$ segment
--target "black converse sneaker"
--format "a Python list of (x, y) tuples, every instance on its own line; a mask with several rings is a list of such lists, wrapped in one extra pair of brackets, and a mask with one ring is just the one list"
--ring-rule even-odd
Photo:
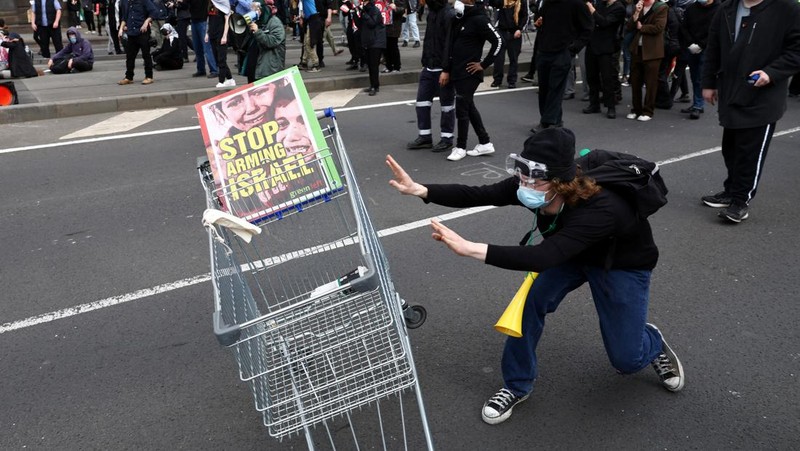
[(528, 394), (522, 397), (518, 397), (506, 388), (502, 388), (484, 404), (482, 411), (482, 420), (489, 424), (498, 424), (509, 418), (515, 405), (524, 401), (528, 398)]
[(680, 391), (684, 386), (685, 379), (682, 366), (677, 356), (664, 339), (663, 335), (655, 325), (648, 323), (647, 325), (653, 329), (661, 335), (662, 341), (662, 352), (653, 360), (651, 364), (659, 377), (663, 386), (668, 390), (674, 392)]

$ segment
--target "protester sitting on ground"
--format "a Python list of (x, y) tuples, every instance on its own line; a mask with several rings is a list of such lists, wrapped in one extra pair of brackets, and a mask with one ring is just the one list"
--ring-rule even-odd
[(91, 43), (82, 37), (79, 31), (74, 27), (70, 27), (67, 32), (67, 36), (68, 40), (67, 44), (48, 61), (48, 68), (55, 74), (59, 74), (92, 71), (94, 59)]
[(18, 33), (11, 33), (7, 36), (3, 33), (2, 41), (0, 45), (8, 50), (8, 70), (0, 71), (0, 79), (5, 78), (28, 78), (35, 77), (39, 75), (34, 67), (32, 62), (25, 50), (25, 42)]
[(179, 36), (177, 32), (172, 25), (166, 23), (161, 27), (160, 32), (164, 38), (161, 47), (152, 53), (155, 70), (174, 70), (181, 69), (184, 63)]

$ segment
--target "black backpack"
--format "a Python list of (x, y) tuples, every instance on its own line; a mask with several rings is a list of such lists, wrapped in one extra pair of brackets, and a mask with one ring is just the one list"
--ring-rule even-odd
[(629, 202), (640, 219), (645, 219), (667, 204), (667, 198), (668, 190), (660, 174), (657, 164), (629, 154), (596, 149), (587, 153), (583, 152), (581, 157), (575, 160), (581, 168), (584, 175), (592, 178), (599, 185), (618, 194)]

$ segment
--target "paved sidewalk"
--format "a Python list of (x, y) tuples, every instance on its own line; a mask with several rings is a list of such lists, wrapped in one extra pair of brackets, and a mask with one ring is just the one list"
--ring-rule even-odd
[[(121, 86), (116, 83), (124, 77), (125, 65), (124, 55), (107, 55), (106, 36), (88, 35), (88, 39), (92, 42), (96, 60), (93, 71), (84, 73), (57, 75), (48, 73), (41, 77), (14, 80), (20, 104), (6, 107), (0, 107), (0, 124), (122, 111), (147, 109), (174, 106), (192, 105), (223, 92), (225, 88), (214, 88), (218, 80), (191, 76), (196, 70), (196, 63), (191, 62), (194, 56), (190, 51), (190, 62), (185, 64), (183, 69), (174, 71), (155, 71), (153, 84), (144, 86), (140, 83), (144, 76), (141, 56), (137, 60), (134, 79), (136, 84)], [(351, 58), (346, 46), (339, 46), (346, 51), (338, 56), (333, 56), (331, 49), (326, 43), (324, 60), (326, 67), (318, 73), (302, 72), (303, 79), (310, 94), (334, 90), (369, 87), (367, 72), (347, 71), (345, 63)], [(400, 49), (403, 66), (400, 72), (381, 75), (381, 85), (391, 85), (417, 83), (422, 47), (416, 48), (410, 45)], [(287, 66), (300, 62), (301, 44), (287, 36)], [(520, 59), (520, 76), (527, 71), (532, 47), (526, 39)], [(38, 51), (38, 47), (29, 35), (22, 36), (34, 52)], [(232, 69), (236, 61), (235, 51), (229, 50), (228, 62)], [(35, 60), (37, 68), (46, 69), (46, 60), (38, 56)], [(238, 86), (244, 84), (247, 78), (234, 74)], [(341, 28), (335, 23), (334, 36), (340, 36)]]

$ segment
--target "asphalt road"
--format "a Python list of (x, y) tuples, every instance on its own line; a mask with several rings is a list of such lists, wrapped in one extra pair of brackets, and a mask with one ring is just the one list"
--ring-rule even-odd
[[(550, 318), (539, 351), (541, 374), (532, 397), (516, 409), (510, 420), (496, 427), (483, 424), (478, 410), (501, 385), (499, 362), (504, 337), (491, 328), (520, 284), (521, 275), (454, 256), (422, 227), (382, 239), (397, 289), (406, 300), (426, 306), (429, 320), (410, 334), (435, 445), (440, 449), (798, 449), (800, 445), (800, 347), (797, 279), (799, 258), (797, 191), (800, 103), (794, 101), (778, 126), (750, 218), (738, 227), (723, 223), (698, 198), (719, 189), (724, 173), (721, 155), (712, 150), (720, 144), (721, 131), (710, 108), (700, 121), (689, 121), (675, 110), (658, 112), (648, 124), (579, 113), (584, 104), (576, 100), (565, 102), (565, 123), (577, 132), (578, 146), (626, 151), (660, 162), (670, 190), (669, 204), (651, 219), (661, 258), (652, 280), (650, 320), (658, 325), (681, 358), (687, 375), (686, 389), (674, 395), (662, 389), (650, 368), (632, 376), (618, 376), (607, 361), (588, 289), (577, 289)], [(58, 143), (61, 136), (113, 116), (105, 115), (4, 126), (0, 154), (0, 179), (5, 192), (0, 201), (0, 449), (306, 449), (303, 438), (279, 442), (268, 437), (245, 384), (238, 381), (233, 356), (218, 344), (211, 330), (212, 286), (203, 276), (209, 272), (207, 237), (199, 221), (205, 205), (194, 163), (204, 150), (193, 109), (184, 108), (134, 130), (143, 136), (6, 152), (2, 149)], [(498, 153), (493, 156), (447, 162), (442, 154), (404, 150), (405, 142), (415, 137), (414, 86), (385, 87), (376, 99), (359, 96), (338, 114), (340, 127), (376, 228), (381, 230), (452, 211), (395, 194), (386, 183), (390, 175), (382, 159), (389, 152), (420, 182), (490, 183), (498, 179), (507, 152), (518, 151), (536, 117), (534, 90), (503, 91), (476, 98)], [(516, 243), (530, 225), (531, 215), (522, 209), (495, 209), (449, 221), (448, 225), (469, 239), (500, 244)], [(116, 305), (83, 312), (72, 308), (97, 301)], [(66, 318), (30, 319), (51, 312), (70, 312)], [(401, 104), (353, 109), (376, 101)], [(189, 130), (156, 134), (182, 126)]]

